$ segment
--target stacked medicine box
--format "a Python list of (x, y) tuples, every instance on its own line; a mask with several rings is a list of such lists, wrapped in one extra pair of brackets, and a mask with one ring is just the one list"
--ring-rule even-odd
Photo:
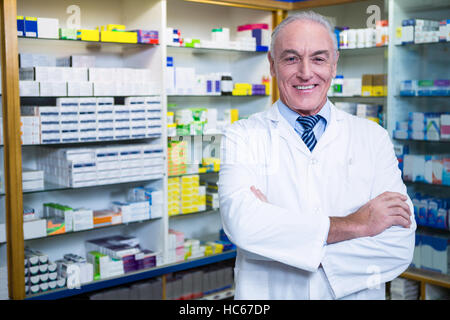
[[(159, 95), (150, 97), (125, 97), (125, 105), (115, 105), (113, 97), (97, 98), (57, 98), (57, 106), (29, 107), (25, 106), (21, 108), (22, 114), (27, 114), (22, 119), (38, 119), (40, 126), (40, 143), (45, 144), (67, 142), (99, 141), (156, 137), (162, 135), (161, 102)], [(24, 136), (23, 144), (35, 144), (37, 140), (34, 135), (32, 140)]]
[(206, 199), (205, 192), (206, 188), (204, 186), (200, 186), (200, 181), (199, 175), (190, 175), (186, 176), (181, 176), (181, 213), (184, 214), (207, 210), (206, 209)]
[(25, 294), (35, 294), (40, 292), (44, 292), (58, 288), (63, 288), (66, 284), (66, 279), (59, 276), (57, 270), (57, 264), (50, 261), (49, 260), (48, 256), (39, 251), (27, 247), (25, 250)]
[[(56, 97), (70, 96), (74, 97), (79, 96), (118, 96), (149, 95), (160, 94), (160, 87), (157, 82), (151, 80), (151, 72), (147, 69), (119, 68), (72, 67), (50, 66), (33, 66), (31, 67), (21, 67), (19, 71), (19, 86), (20, 96), (33, 96)], [(55, 64), (53, 60), (48, 64)]]
[(180, 177), (171, 177), (173, 178), (168, 178), (168, 216), (177, 215), (180, 213), (180, 202), (181, 198), (180, 187)]
[(163, 158), (163, 147), (159, 144), (136, 144), (133, 145), (78, 148), (47, 148), (41, 149), (42, 153), (38, 159), (38, 168), (44, 171), (48, 181), (55, 184), (70, 187), (78, 187), (109, 184), (152, 179), (163, 174), (164, 170)]

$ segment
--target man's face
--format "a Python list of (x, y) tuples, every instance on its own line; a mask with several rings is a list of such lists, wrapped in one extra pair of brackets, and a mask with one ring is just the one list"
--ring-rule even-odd
[(327, 100), (327, 92), (336, 73), (338, 54), (334, 52), (333, 45), (333, 41), (325, 27), (316, 22), (308, 21), (294, 21), (287, 25), (279, 32), (274, 45), (273, 60), (270, 53), (268, 54), (272, 76), (277, 78), (277, 82), (280, 94), (281, 101), (290, 108), (302, 115), (313, 115), (318, 113)]

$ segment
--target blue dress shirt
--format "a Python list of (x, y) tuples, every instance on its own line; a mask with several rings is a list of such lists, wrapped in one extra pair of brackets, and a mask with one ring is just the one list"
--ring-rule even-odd
[[(303, 126), (296, 120), (300, 115), (288, 107), (279, 99), (277, 102), (280, 113), (299, 135), (301, 137), (304, 131)], [(328, 121), (329, 123), (331, 109), (328, 100), (317, 115), (319, 115), (322, 117), (320, 119), (314, 127), (313, 131), (317, 141), (318, 141), (324, 132), (326, 128)]]

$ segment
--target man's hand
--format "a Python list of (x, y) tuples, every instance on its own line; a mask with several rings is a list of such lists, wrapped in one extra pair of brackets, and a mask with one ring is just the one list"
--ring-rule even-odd
[(382, 232), (392, 226), (401, 226), (407, 228), (411, 225), (411, 213), (408, 204), (406, 203), (407, 197), (402, 194), (394, 192), (385, 192), (377, 197), (371, 200), (354, 213), (344, 217), (330, 217), (330, 228), (328, 236), (327, 243), (333, 243), (360, 237), (370, 236), (374, 236)]
[(255, 186), (251, 186), (250, 189), (257, 198), (263, 202), (269, 203), (268, 202), (268, 201), (265, 195), (258, 189)]

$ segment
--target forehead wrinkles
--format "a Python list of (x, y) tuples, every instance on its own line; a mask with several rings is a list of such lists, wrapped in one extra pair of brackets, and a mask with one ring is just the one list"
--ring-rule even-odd
[(310, 54), (316, 51), (327, 50), (330, 54), (333, 50), (333, 41), (325, 27), (318, 23), (313, 21), (294, 21), (283, 28), (279, 33), (275, 40), (275, 56), (280, 56), (280, 54), (286, 50), (293, 50), (302, 56)]

